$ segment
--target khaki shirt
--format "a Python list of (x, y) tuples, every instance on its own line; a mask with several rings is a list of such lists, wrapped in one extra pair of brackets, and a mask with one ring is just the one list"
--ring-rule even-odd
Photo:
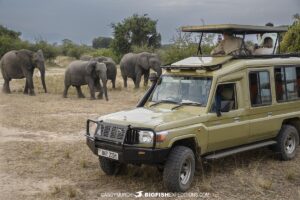
[(255, 55), (264, 55), (273, 54), (273, 48), (260, 48), (256, 49), (253, 53)]
[(232, 36), (225, 40), (223, 40), (212, 50), (211, 55), (227, 55), (232, 52), (241, 48), (242, 43), (242, 39), (237, 37)]

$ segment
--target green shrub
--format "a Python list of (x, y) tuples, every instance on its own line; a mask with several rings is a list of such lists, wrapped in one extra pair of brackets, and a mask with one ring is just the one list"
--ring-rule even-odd
[(294, 21), (293, 25), (290, 26), (287, 32), (287, 33), (284, 34), (283, 39), (281, 43), (281, 48), (282, 52), (289, 53), (291, 53), (300, 52), (300, 20), (299, 16), (297, 17), (295, 17), (295, 21)]
[(106, 57), (111, 57), (117, 64), (120, 60), (120, 58), (116, 55), (115, 54), (112, 49), (108, 48), (103, 48), (99, 49), (94, 49), (88, 53), (87, 54), (92, 56), (95, 57), (105, 56)]
[[(198, 44), (190, 44), (183, 46), (181, 46), (177, 44), (173, 44), (158, 52), (162, 60), (163, 65), (167, 65), (178, 61), (191, 56), (197, 56)], [(202, 51), (204, 55), (205, 55), (209, 54), (213, 47), (208, 45), (202, 45)]]
[(1, 57), (7, 52), (12, 50), (27, 49), (30, 47), (30, 43), (26, 41), (21, 41), (20, 39), (16, 39), (7, 35), (0, 35), (0, 57)]
[(51, 44), (47, 43), (47, 41), (43, 40), (39, 40), (32, 44), (30, 45), (29, 49), (33, 51), (38, 51), (40, 49), (42, 50), (44, 55), (45, 59), (50, 60), (50, 61), (54, 59), (60, 54), (60, 50), (59, 47)]

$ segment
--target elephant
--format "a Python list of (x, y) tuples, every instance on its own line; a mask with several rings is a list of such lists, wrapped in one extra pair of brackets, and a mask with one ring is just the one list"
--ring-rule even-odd
[(141, 80), (141, 76), (144, 75), (144, 86), (148, 85), (149, 74), (150, 72), (150, 68), (154, 70), (157, 73), (158, 77), (162, 74), (161, 63), (161, 62), (158, 55), (153, 53), (143, 52), (138, 54), (131, 53), (125, 54), (121, 60), (120, 65), (121, 72), (124, 83), (124, 86), (126, 89), (127, 85), (127, 79), (128, 77), (132, 79), (135, 85), (135, 88), (139, 88), (139, 87)]
[(94, 60), (98, 62), (104, 62), (107, 68), (107, 79), (112, 81), (112, 87), (115, 88), (115, 85), (117, 73), (117, 69), (116, 64), (112, 58), (108, 57), (100, 56), (102, 57), (98, 57), (92, 58), (94, 57), (87, 55), (85, 55), (81, 57), (80, 60), (88, 61), (90, 60)]
[[(106, 67), (104, 63), (100, 63), (94, 60), (86, 61), (77, 60), (70, 63), (67, 68), (65, 72), (65, 77), (64, 81), (65, 87), (63, 94), (63, 97), (66, 98), (67, 96), (68, 89), (71, 85), (72, 86), (76, 87), (77, 93), (79, 98), (84, 98), (84, 96), (81, 90), (81, 85), (88, 85), (90, 92), (91, 99), (95, 99), (95, 92), (99, 92), (98, 98), (101, 99), (103, 98), (103, 90), (105, 95), (106, 101), (108, 101), (107, 86), (107, 82)], [(101, 86), (101, 84), (100, 79), (102, 82), (103, 86)]]
[(115, 88), (116, 79), (117, 73), (117, 69), (116, 64), (112, 58), (108, 57), (97, 57), (95, 58), (98, 62), (102, 62), (106, 64), (107, 70), (107, 79), (108, 79), (112, 81), (112, 88), (116, 89)]
[(19, 79), (26, 78), (25, 88), (24, 90), (24, 94), (35, 95), (33, 81), (33, 77), (34, 69), (37, 68), (39, 69), (41, 76), (41, 80), (45, 94), (47, 91), (45, 80), (45, 62), (42, 50), (39, 50), (36, 52), (24, 49), (20, 50), (13, 50), (8, 52), (4, 55), (0, 61), (0, 66), (2, 75), (4, 80), (3, 91), (5, 93), (11, 93), (9, 83), (13, 79)]

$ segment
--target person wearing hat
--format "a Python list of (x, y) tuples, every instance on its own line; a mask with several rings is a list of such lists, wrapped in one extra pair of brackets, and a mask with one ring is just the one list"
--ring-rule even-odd
[(242, 38), (237, 37), (233, 36), (233, 34), (229, 32), (224, 32), (223, 35), (223, 40), (211, 51), (211, 55), (227, 55), (231, 53), (240, 49), (243, 43)]

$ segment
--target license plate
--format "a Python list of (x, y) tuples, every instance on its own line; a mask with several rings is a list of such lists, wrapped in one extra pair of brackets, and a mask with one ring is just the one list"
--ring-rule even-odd
[(101, 156), (109, 158), (116, 160), (118, 160), (118, 153), (102, 149), (98, 149), (98, 155)]

